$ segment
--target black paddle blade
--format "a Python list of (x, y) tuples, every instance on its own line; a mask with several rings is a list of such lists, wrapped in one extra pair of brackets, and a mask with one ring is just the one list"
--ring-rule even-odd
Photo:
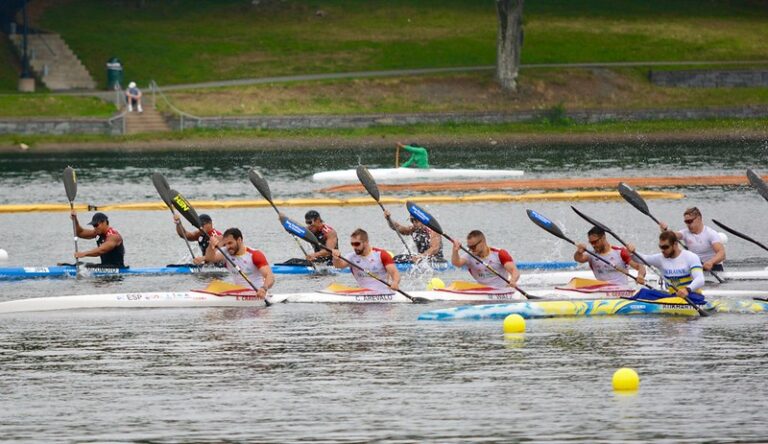
[(415, 204), (413, 202), (407, 201), (406, 206), (409, 213), (423, 224), (439, 234), (444, 235), (441, 227), (437, 220), (432, 217), (428, 212)]
[(571, 205), (572, 210), (578, 215), (594, 226), (595, 226), (610, 234), (615, 238), (621, 243), (626, 246), (626, 243), (608, 227), (596, 220), (588, 216), (581, 212), (577, 209)]
[(268, 183), (264, 177), (260, 173), (254, 169), (249, 170), (249, 178), (252, 183), (263, 197), (271, 204), (272, 202), (271, 190), (270, 189)]
[(768, 251), (768, 249), (765, 245), (749, 236), (735, 230), (727, 226), (716, 220), (712, 219), (712, 222), (724, 230), (736, 236), (753, 243), (758, 246)]
[(77, 192), (77, 187), (76, 174), (73, 168), (69, 167), (64, 168), (63, 175), (63, 180), (67, 197), (69, 202), (73, 202), (75, 200)]
[(629, 203), (641, 212), (647, 215), (652, 217), (649, 209), (644, 199), (640, 196), (638, 192), (628, 185), (626, 183), (620, 182), (618, 186), (618, 191), (623, 198)]
[(768, 187), (762, 178), (751, 169), (747, 169), (747, 176), (750, 183), (753, 187), (757, 189), (761, 196), (768, 201)]
[(557, 237), (567, 241), (573, 244), (575, 243), (572, 240), (568, 238), (556, 224), (544, 216), (537, 212), (533, 210), (527, 209), (526, 212), (531, 221), (538, 226), (552, 234)]
[(169, 208), (173, 208), (171, 197), (170, 187), (167, 181), (163, 175), (159, 173), (155, 172), (151, 176), (152, 181), (159, 195), (164, 202)]
[(380, 199), (380, 194), (376, 183), (374, 179), (366, 167), (361, 165), (357, 167), (356, 173), (358, 178), (369, 194), (378, 202)]
[(316, 237), (312, 232), (302, 225), (298, 223), (283, 215), (284, 216), (280, 216), (280, 221), (284, 229), (291, 234), (296, 236), (314, 245), (321, 245)]
[(198, 215), (195, 210), (186, 198), (185, 198), (178, 192), (171, 189), (169, 193), (173, 205), (181, 215), (185, 217), (191, 224), (197, 228), (202, 230), (202, 224)]

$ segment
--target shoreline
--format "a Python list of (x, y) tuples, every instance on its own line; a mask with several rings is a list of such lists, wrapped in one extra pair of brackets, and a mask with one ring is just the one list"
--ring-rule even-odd
[(261, 136), (249, 138), (241, 136), (210, 137), (194, 137), (171, 140), (157, 139), (107, 142), (103, 141), (89, 142), (47, 142), (35, 143), (28, 149), (21, 149), (21, 142), (10, 144), (0, 141), (0, 154), (23, 153), (33, 154), (38, 153), (116, 152), (143, 152), (184, 150), (225, 150), (230, 151), (253, 150), (265, 151), (289, 149), (306, 150), (343, 149), (363, 148), (378, 149), (390, 148), (399, 141), (417, 139), (421, 144), (451, 147), (456, 146), (508, 147), (517, 145), (562, 144), (578, 145), (600, 143), (662, 143), (719, 141), (725, 142), (768, 141), (768, 127), (764, 130), (718, 129), (686, 131), (649, 131), (550, 133), (518, 133), (471, 135), (419, 135), (417, 131), (412, 135), (323, 136), (269, 137)]

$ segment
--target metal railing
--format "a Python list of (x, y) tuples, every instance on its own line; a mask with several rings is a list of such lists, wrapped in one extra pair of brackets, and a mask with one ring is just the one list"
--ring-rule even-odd
[(154, 108), (156, 108), (158, 96), (168, 107), (173, 113), (179, 116), (179, 130), (184, 131), (186, 127), (185, 120), (193, 120), (198, 123), (202, 121), (203, 118), (190, 114), (179, 109), (173, 105), (155, 81), (151, 79), (150, 88), (152, 95), (152, 103)]

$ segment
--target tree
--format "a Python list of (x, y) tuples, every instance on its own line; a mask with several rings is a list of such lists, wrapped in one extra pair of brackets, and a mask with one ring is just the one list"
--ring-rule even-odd
[(499, 30), (497, 36), (497, 78), (503, 89), (510, 91), (517, 91), (517, 79), (523, 42), (523, 26), (522, 19), (524, 0), (496, 0), (499, 25)]

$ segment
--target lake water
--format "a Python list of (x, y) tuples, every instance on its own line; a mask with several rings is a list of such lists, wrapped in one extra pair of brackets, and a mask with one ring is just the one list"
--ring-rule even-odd
[[(54, 441), (461, 442), (702, 442), (762, 441), (768, 438), (764, 417), (768, 396), (764, 380), (768, 356), (766, 316), (721, 314), (707, 318), (679, 319), (648, 317), (532, 320), (521, 337), (504, 338), (499, 322), (417, 322), (418, 313), (450, 304), (357, 306), (351, 305), (286, 304), (250, 309), (101, 310), (20, 314), (0, 316), (0, 434), (5, 440)], [(248, 169), (255, 166), (268, 178), (274, 198), (327, 197), (309, 177), (315, 172), (354, 167), (359, 161), (372, 167), (391, 165), (393, 152), (346, 147), (333, 150), (316, 150), (18, 155), (0, 156), (0, 203), (67, 203), (60, 174), (68, 164), (78, 170), (78, 202), (97, 205), (158, 200), (149, 177), (154, 170), (163, 173), (173, 187), (192, 200), (259, 199), (247, 176)], [(633, 145), (497, 147), (484, 149), (431, 147), (431, 163), (440, 167), (524, 169), (528, 178), (744, 174), (746, 167), (768, 172), (766, 143), (650, 144), (639, 141)], [(470, 229), (483, 229), (492, 245), (506, 248), (520, 261), (570, 260), (574, 248), (531, 224), (524, 212), (531, 207), (557, 222), (569, 237), (583, 242), (589, 226), (569, 209), (571, 204), (604, 223), (644, 251), (655, 251), (657, 229), (652, 221), (622, 201), (449, 204), (424, 204), (449, 234), (462, 239)], [(751, 187), (691, 187), (666, 189), (685, 193), (685, 200), (648, 200), (653, 215), (680, 229), (684, 207), (699, 206), (708, 222), (713, 217), (764, 242), (768, 203)], [(68, 213), (0, 213), (6, 234), (0, 244), (11, 256), (2, 266), (48, 265), (71, 260), (73, 245)], [(155, 266), (187, 260), (185, 244), (175, 236), (169, 211), (110, 211), (110, 223), (123, 234), (130, 266)], [(207, 279), (196, 275), (0, 282), (0, 300), (45, 296), (140, 291), (181, 290), (204, 287)], [(272, 263), (301, 255), (295, 244), (281, 228), (272, 208), (209, 210), (218, 229), (240, 226), (247, 244), (262, 249)], [(317, 208), (325, 220), (339, 231), (343, 248), (351, 231), (360, 226), (369, 231), (373, 243), (399, 253), (403, 246), (386, 225), (378, 206)], [(755, 268), (767, 266), (766, 251), (732, 236), (727, 245), (730, 268)], [(334, 280), (350, 284), (350, 277), (279, 276), (276, 293), (322, 288)], [(635, 368), (641, 377), (641, 388), (635, 395), (618, 395), (611, 390), (611, 373), (623, 366)], [(404, 287), (421, 290), (431, 276), (406, 276)], [(731, 283), (728, 288), (766, 289), (768, 282)], [(285, 207), (283, 211), (298, 221), (310, 207)], [(468, 277), (456, 270), (439, 276), (445, 280)], [(405, 207), (391, 207), (396, 219), (406, 219)], [(94, 242), (81, 240), (80, 248), (91, 248)]]

